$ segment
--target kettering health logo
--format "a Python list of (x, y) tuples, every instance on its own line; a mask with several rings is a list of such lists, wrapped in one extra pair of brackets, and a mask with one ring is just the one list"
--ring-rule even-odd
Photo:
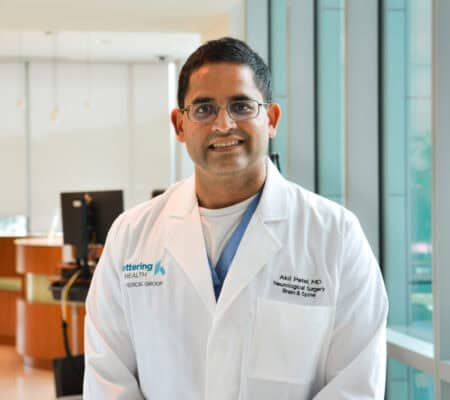
[(153, 286), (159, 286), (163, 284), (163, 280), (155, 280), (159, 277), (161, 278), (166, 275), (166, 270), (163, 266), (160, 260), (155, 263), (124, 264), (122, 268), (123, 275), (128, 287)]

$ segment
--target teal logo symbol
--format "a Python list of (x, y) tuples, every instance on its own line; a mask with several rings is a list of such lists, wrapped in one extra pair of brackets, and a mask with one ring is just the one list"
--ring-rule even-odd
[(154, 271), (155, 275), (162, 274), (160, 275), (165, 275), (166, 273), (165, 268), (162, 266), (161, 261), (157, 261), (155, 265), (154, 266)]
[(166, 271), (164, 267), (162, 266), (161, 261), (157, 261), (155, 265), (154, 266), (155, 275), (162, 274), (160, 275), (165, 275), (166, 273)]

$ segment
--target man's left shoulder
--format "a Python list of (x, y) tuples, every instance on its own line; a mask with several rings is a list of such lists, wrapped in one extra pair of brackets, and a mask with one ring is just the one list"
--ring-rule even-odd
[(313, 192), (293, 182), (286, 180), (286, 189), (288, 193), (288, 208), (292, 210), (296, 209), (313, 221), (315, 220), (324, 224), (335, 224), (342, 227), (346, 224), (353, 221), (357, 221), (356, 216), (349, 210), (342, 205), (321, 195)]

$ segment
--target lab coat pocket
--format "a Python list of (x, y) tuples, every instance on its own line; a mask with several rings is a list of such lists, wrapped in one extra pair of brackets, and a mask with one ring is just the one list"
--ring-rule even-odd
[(326, 341), (330, 323), (330, 307), (322, 306), (313, 306), (293, 304), (263, 299), (258, 299), (253, 334), (253, 339), (251, 343), (248, 364), (248, 378), (254, 378), (303, 385), (311, 383), (315, 376), (320, 360), (320, 356)]

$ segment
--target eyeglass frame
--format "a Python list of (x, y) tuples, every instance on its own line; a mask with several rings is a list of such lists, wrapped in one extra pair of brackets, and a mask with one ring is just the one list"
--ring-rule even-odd
[[(224, 107), (220, 105), (214, 101), (203, 101), (195, 103), (192, 103), (180, 109), (183, 114), (186, 112), (189, 120), (195, 123), (206, 124), (214, 122), (217, 118), (221, 109), (225, 109), (229, 118), (235, 122), (245, 121), (257, 118), (260, 113), (261, 106), (268, 106), (274, 103), (270, 102), (264, 102), (262, 103), (255, 99), (249, 98), (243, 99), (236, 99), (228, 101)], [(251, 117), (239, 119), (234, 119), (230, 113), (229, 108), (229, 104), (240, 101), (250, 101), (254, 102), (258, 105), (258, 109), (256, 115)], [(192, 106), (197, 105), (202, 105), (204, 104), (212, 104), (216, 106), (215, 118), (210, 121), (199, 121), (193, 120), (190, 116), (190, 110)]]

